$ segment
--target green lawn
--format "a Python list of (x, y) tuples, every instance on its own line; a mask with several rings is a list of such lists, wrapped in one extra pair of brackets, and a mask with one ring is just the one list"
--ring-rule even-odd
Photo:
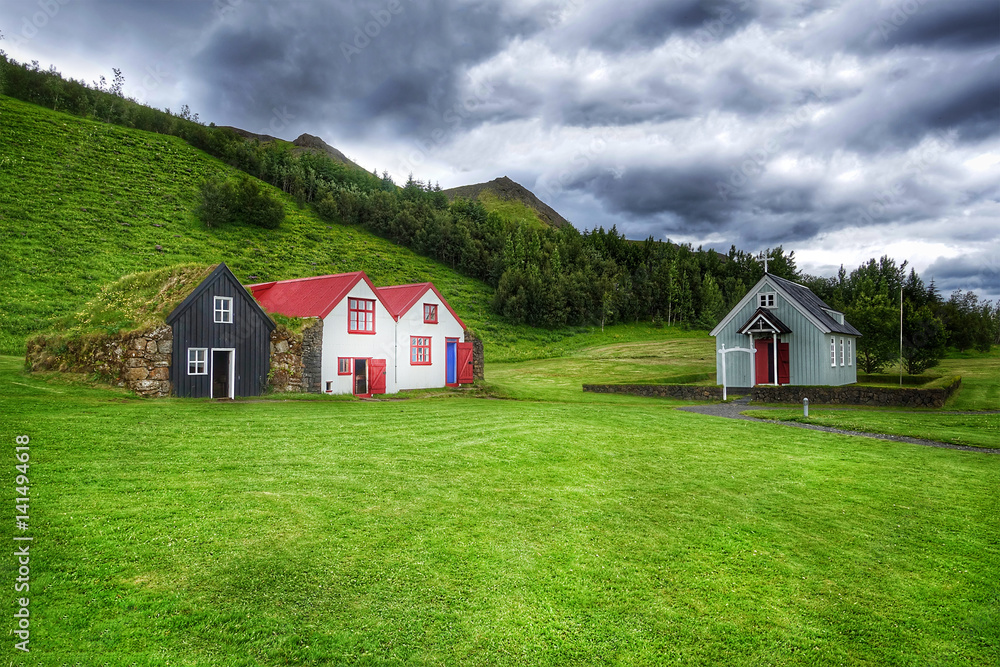
[[(948, 443), (979, 447), (1000, 448), (1000, 414), (944, 415), (939, 411), (903, 411), (896, 409), (841, 409), (812, 406), (808, 420), (803, 418), (801, 409), (746, 411), (747, 415), (765, 419), (797, 421), (863, 432), (888, 434), (930, 439)], [(1000, 410), (1000, 346), (988, 353), (969, 352), (959, 353), (953, 351), (935, 367), (926, 373), (927, 377), (962, 375), (962, 386), (945, 404), (945, 411), (985, 411)]]
[(571, 402), (592, 402), (629, 400), (621, 395), (582, 394), (582, 384), (623, 383), (662, 384), (715, 384), (714, 341), (703, 332), (683, 332), (673, 329), (656, 329), (646, 326), (608, 328), (604, 335), (598, 330), (591, 335), (581, 335), (549, 348), (565, 355), (514, 363), (490, 363), (488, 377), (490, 383), (502, 387), (506, 396), (530, 400), (555, 400)]
[(962, 376), (962, 389), (950, 398), (945, 409), (954, 410), (1000, 410), (1000, 346), (996, 346), (990, 353), (980, 353), (972, 351), (951, 354), (931, 371), (940, 374)]
[(1000, 448), (1000, 414), (942, 414), (935, 412), (925, 412), (823, 408), (811, 407), (809, 418), (803, 418), (802, 409), (760, 410), (748, 410), (744, 414), (758, 418), (800, 422), (870, 433), (898, 435), (935, 440), (955, 444), (980, 447)]
[[(31, 436), (31, 653), (25, 657), (5, 647), (12, 664), (204, 665), (465, 664), (993, 665), (1000, 653), (999, 457), (883, 442), (683, 413), (651, 398), (592, 396), (570, 403), (558, 389), (541, 390), (535, 401), (484, 400), (449, 391), (440, 397), (378, 402), (305, 400), (222, 403), (191, 400), (144, 400), (55, 376), (24, 376), (19, 358), (0, 357), (0, 431), (10, 446), (4, 488), (9, 515), (14, 513), (13, 436)], [(509, 394), (528, 394), (532, 381), (516, 379), (518, 367), (489, 365), (490, 381)], [(0, 565), (5, 586), (13, 586), (16, 562), (9, 556)], [(565, 376), (583, 375), (570, 359)]]

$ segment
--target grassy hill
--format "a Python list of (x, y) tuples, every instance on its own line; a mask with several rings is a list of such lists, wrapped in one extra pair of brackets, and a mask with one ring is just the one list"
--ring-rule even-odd
[(445, 266), (378, 237), (360, 227), (326, 223), (309, 208), (299, 208), (289, 196), (272, 189), (286, 204), (287, 217), (278, 231), (247, 227), (205, 228), (195, 215), (201, 183), (211, 175), (235, 173), (231, 168), (177, 138), (90, 121), (0, 96), (0, 279), (5, 287), (0, 306), (0, 352), (20, 354), (28, 335), (50, 328), (53, 323), (75, 311), (104, 285), (131, 273), (186, 263), (209, 264), (225, 261), (242, 281), (253, 282), (361, 270), (365, 270), (377, 285), (433, 281), (466, 322), (486, 339), (488, 354), (500, 353), (516, 339), (545, 341), (571, 335), (572, 329), (557, 333), (514, 327), (489, 311), (492, 288)]
[(521, 217), (527, 215), (546, 225), (554, 227), (570, 226), (569, 222), (525, 187), (505, 176), (489, 182), (447, 189), (443, 191), (450, 200), (460, 197), (483, 202), (489, 210), (497, 210), (514, 213)]

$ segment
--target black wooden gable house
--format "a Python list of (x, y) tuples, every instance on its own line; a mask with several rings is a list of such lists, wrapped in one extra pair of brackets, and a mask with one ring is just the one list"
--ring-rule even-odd
[(276, 325), (223, 262), (165, 318), (173, 333), (173, 352), (170, 372), (175, 395), (180, 397), (211, 398), (230, 398), (260, 395), (266, 387), (270, 363), (270, 335)]

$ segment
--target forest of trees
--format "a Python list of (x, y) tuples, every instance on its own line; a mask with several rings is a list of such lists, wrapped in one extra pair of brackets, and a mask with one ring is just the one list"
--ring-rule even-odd
[[(399, 187), (387, 176), (353, 169), (317, 151), (293, 152), (288, 143), (248, 140), (227, 129), (201, 125), (185, 106), (179, 114), (148, 108), (124, 96), (122, 72), (116, 70), (112, 85), (64, 80), (57, 71), (13, 62), (0, 52), (0, 93), (59, 110), (125, 126), (178, 136), (242, 171), (279, 188), (329, 221), (358, 225), (494, 286), (493, 309), (513, 322), (547, 327), (641, 321), (706, 329), (714, 326), (763, 275), (762, 263), (755, 256), (732, 247), (727, 254), (652, 239), (629, 241), (615, 228), (580, 232), (571, 226), (557, 228), (511, 219), (487, 210), (480, 202), (458, 199), (451, 203), (438, 187), (411, 178)], [(873, 373), (897, 359), (899, 344), (899, 300), (902, 287), (904, 359), (908, 371), (918, 373), (934, 364), (946, 347), (982, 350), (1000, 342), (1000, 308), (961, 291), (944, 300), (933, 286), (888, 257), (870, 261), (848, 274), (843, 268), (835, 279), (801, 276), (792, 253), (780, 247), (769, 252), (769, 272), (805, 284), (864, 333), (857, 347), (863, 370)], [(226, 184), (206, 183), (202, 215), (211, 199), (224, 200)]]

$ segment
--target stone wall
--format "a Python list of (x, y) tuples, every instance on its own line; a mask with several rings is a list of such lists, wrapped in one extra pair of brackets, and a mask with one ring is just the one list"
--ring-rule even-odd
[(314, 323), (307, 325), (301, 334), (294, 334), (283, 326), (279, 326), (271, 333), (269, 386), (274, 392), (287, 393), (303, 392), (320, 393), (321, 383), (322, 339), (323, 321), (317, 318)]
[(803, 398), (808, 398), (811, 404), (854, 405), (884, 407), (923, 408), (942, 408), (945, 402), (961, 385), (961, 377), (956, 377), (948, 386), (941, 388), (907, 388), (873, 387), (852, 385), (835, 387), (803, 386), (757, 386), (751, 392), (752, 401), (758, 403), (801, 403)]
[(485, 366), (484, 346), (482, 340), (477, 337), (470, 329), (464, 329), (464, 338), (465, 342), (473, 342), (473, 366), (474, 380), (484, 380), (485, 376), (484, 370)]
[(648, 397), (669, 398), (684, 400), (722, 401), (722, 386), (672, 385), (636, 385), (622, 384), (592, 385), (586, 384), (582, 386), (584, 392), (603, 393), (626, 394)]
[(270, 334), (270, 368), (268, 378), (268, 384), (270, 389), (278, 393), (301, 392), (303, 381), (302, 349), (301, 336), (297, 336), (283, 326), (278, 326)]
[(32, 371), (55, 370), (99, 375), (114, 385), (126, 387), (141, 396), (160, 397), (171, 395), (171, 385), (169, 377), (172, 354), (172, 329), (165, 325), (153, 329), (117, 335), (96, 335), (66, 340), (58, 336), (33, 338), (27, 342), (26, 362)]
[(316, 322), (303, 329), (302, 338), (302, 362), (303, 366), (302, 379), (303, 391), (311, 393), (321, 393), (322, 389), (321, 385), (323, 332), (323, 319), (316, 318)]

